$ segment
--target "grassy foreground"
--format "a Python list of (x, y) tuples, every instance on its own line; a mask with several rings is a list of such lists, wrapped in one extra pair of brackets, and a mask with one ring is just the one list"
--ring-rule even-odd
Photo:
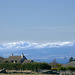
[[(52, 75), (50, 74), (0, 74), (1, 75)], [(52, 74), (55, 75), (57, 74)]]

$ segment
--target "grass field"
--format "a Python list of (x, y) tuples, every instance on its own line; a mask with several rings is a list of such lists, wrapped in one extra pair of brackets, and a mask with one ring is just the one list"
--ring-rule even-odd
[[(0, 74), (1, 75), (52, 75), (50, 74)], [(58, 74), (51, 74), (54, 75), (60, 75)]]

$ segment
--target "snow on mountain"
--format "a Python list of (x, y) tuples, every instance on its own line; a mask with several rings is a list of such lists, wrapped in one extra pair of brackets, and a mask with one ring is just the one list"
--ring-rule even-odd
[(42, 48), (57, 48), (69, 46), (73, 46), (74, 42), (61, 42), (47, 43), (41, 43), (43, 44), (39, 43), (35, 43), (25, 42), (21, 41), (23, 42), (16, 42), (4, 43), (0, 44), (0, 49), (13, 49), (11, 48), (19, 49), (24, 48), (25, 49), (29, 49)]
[[(0, 44), (0, 56), (3, 57), (7, 57), (11, 55), (12, 52), (14, 55), (21, 55), (19, 54), (24, 53), (25, 54), (27, 58), (31, 59), (35, 59), (35, 60), (39, 59), (40, 60), (39, 63), (40, 61), (45, 62), (43, 61), (47, 62), (48, 61), (49, 62), (53, 60), (55, 57), (57, 61), (57, 62), (61, 63), (59, 62), (63, 63), (63, 62), (67, 63), (69, 58), (72, 56), (75, 57), (75, 42), (61, 42), (47, 43), (37, 43), (25, 42), (21, 41), (23, 42), (17, 42), (3, 43)], [(62, 59), (65, 58), (66, 57), (66, 59)], [(46, 59), (48, 60), (45, 60)]]

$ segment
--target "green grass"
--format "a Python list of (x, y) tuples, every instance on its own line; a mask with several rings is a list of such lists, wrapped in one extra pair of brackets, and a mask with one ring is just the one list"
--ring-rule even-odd
[[(52, 75), (50, 74), (0, 74), (1, 75)], [(55, 75), (54, 73), (53, 75)]]

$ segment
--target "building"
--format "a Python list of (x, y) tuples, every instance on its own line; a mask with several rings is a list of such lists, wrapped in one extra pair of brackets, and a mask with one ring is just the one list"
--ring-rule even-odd
[(23, 53), (22, 52), (21, 56), (13, 56), (15, 55), (11, 54), (12, 55), (7, 58), (3, 58), (5, 59), (1, 60), (1, 63), (3, 60), (3, 62), (16, 63), (22, 63), (20, 64), (24, 63), (22, 64), (27, 63), (33, 63), (34, 61), (33, 60), (29, 60), (25, 57)]
[(0, 56), (0, 61), (1, 63), (4, 62), (5, 58), (1, 57)]
[(62, 65), (63, 67), (67, 67), (70, 66), (75, 67), (75, 61), (73, 61), (67, 64)]

